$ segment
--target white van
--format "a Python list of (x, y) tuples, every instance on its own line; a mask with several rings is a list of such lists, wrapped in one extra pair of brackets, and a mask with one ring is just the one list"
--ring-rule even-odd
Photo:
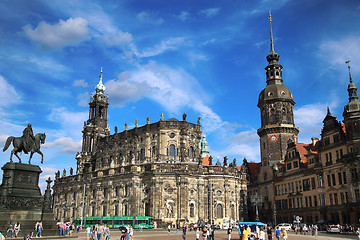
[(280, 224), (279, 224), (275, 227), (279, 227), (280, 231), (281, 230), (285, 229), (287, 231), (291, 230), (291, 224), (287, 223), (282, 223)]

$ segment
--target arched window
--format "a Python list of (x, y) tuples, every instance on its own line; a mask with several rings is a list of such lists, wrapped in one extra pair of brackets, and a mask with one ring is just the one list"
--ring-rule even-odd
[(171, 156), (175, 156), (175, 145), (171, 144), (169, 148), (169, 153), (170, 151), (169, 155)]
[(106, 204), (104, 205), (103, 206), (103, 216), (107, 216), (107, 208)]
[(97, 216), (96, 213), (96, 209), (95, 205), (92, 205), (92, 216)]
[(218, 204), (216, 207), (216, 217), (219, 218), (223, 218), (223, 208), (222, 204)]
[(144, 161), (145, 157), (145, 149), (143, 148), (141, 148), (140, 155), (140, 161)]
[(123, 210), (124, 216), (127, 216), (128, 214), (128, 204), (126, 201), (123, 205)]
[(231, 215), (231, 219), (235, 220), (235, 206), (233, 205), (231, 205), (230, 209)]
[(115, 203), (114, 206), (114, 215), (117, 216), (119, 215), (118, 210), (118, 203)]
[(147, 202), (145, 204), (145, 216), (150, 216), (150, 204), (151, 203)]
[(152, 149), (151, 153), (152, 151), (152, 156), (155, 157), (156, 155), (156, 147), (154, 146), (153, 145)]
[(195, 215), (194, 203), (190, 203), (189, 209), (190, 207), (189, 211), (190, 209), (190, 216), (192, 219)]

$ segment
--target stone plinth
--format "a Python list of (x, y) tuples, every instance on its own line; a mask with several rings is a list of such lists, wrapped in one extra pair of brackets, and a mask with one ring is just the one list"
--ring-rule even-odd
[(2, 168), (3, 172), (3, 179), (2, 183), (0, 187), (0, 208), (10, 210), (41, 210), (43, 197), (42, 198), (40, 189), (38, 185), (40, 172), (42, 172), (39, 166), (19, 163), (10, 162), (5, 164)]
[(5, 232), (10, 221), (14, 222), (20, 222), (21, 226), (20, 238), (32, 231), (34, 232), (35, 223), (42, 220), (44, 229), (43, 235), (55, 235), (57, 231), (56, 223), (51, 209), (51, 201), (50, 184), (44, 196), (42, 196), (38, 185), (40, 173), (42, 172), (39, 166), (12, 162), (8, 162), (2, 167), (3, 173), (3, 180), (0, 186), (0, 231)]

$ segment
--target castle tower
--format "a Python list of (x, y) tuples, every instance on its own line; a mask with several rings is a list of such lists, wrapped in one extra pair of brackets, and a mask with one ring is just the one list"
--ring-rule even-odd
[(108, 99), (109, 98), (104, 95), (105, 87), (102, 82), (102, 67), (101, 69), (99, 78), (99, 82), (95, 88), (95, 95), (90, 97), (89, 108), (89, 119), (85, 122), (84, 122), (82, 146), (82, 150), (81, 154), (77, 156), (77, 165), (78, 173), (81, 173), (87, 169), (90, 165), (89, 161), (92, 154), (96, 149), (96, 143), (98, 138), (108, 136), (110, 133), (109, 127), (107, 121)]
[(348, 144), (348, 148), (349, 152), (358, 153), (360, 146), (360, 103), (357, 96), (357, 89), (355, 85), (352, 80), (350, 68), (349, 61), (347, 61), (349, 72), (349, 78), (350, 82), (347, 89), (349, 97), (349, 103), (345, 105), (343, 115), (344, 119), (343, 121), (345, 125), (347, 136)]
[(258, 129), (258, 134), (260, 138), (261, 161), (263, 166), (269, 165), (273, 165), (283, 160), (285, 156), (288, 142), (291, 141), (296, 141), (296, 137), (299, 131), (294, 123), (293, 112), (293, 107), (295, 103), (291, 91), (283, 84), (282, 73), (282, 67), (278, 62), (280, 56), (275, 52), (273, 38), (271, 12), (270, 15), (270, 52), (266, 58), (269, 63), (265, 68), (266, 74), (267, 85), (261, 92), (259, 96), (258, 104), (261, 114), (261, 128)]

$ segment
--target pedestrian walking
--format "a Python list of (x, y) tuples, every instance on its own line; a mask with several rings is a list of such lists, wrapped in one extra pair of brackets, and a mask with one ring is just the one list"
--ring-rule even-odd
[(196, 240), (200, 240), (200, 232), (198, 228), (196, 228), (195, 232)]
[(97, 239), (98, 240), (102, 239), (101, 238), (101, 229), (99, 225), (97, 223), (95, 226), (95, 235)]
[(268, 240), (272, 240), (272, 230), (270, 226), (269, 228), (268, 226), (267, 231)]
[(125, 240), (127, 233), (126, 229), (121, 229), (121, 236), (120, 240)]
[(204, 225), (202, 229), (202, 236), (203, 240), (207, 240), (207, 227)]
[(41, 221), (39, 223), (38, 221), (35, 225), (36, 235), (36, 237), (43, 237), (41, 236), (42, 228), (42, 221)]
[(259, 236), (259, 240), (265, 240), (265, 232), (263, 227), (261, 227)]
[(241, 239), (244, 240), (248, 240), (248, 237), (249, 233), (245, 227), (243, 227), (243, 229)]
[(91, 232), (92, 234), (92, 228), (90, 225), (86, 228), (86, 232), (87, 240), (90, 240), (92, 238), (91, 234), (92, 236)]
[(133, 240), (134, 230), (131, 224), (129, 231), (129, 236), (130, 240)]
[(170, 236), (171, 227), (169, 223), (168, 228), (168, 233)]
[(209, 233), (210, 231), (209, 235), (210, 233), (209, 240), (214, 240), (214, 232), (215, 230), (213, 226), (210, 226), (210, 230)]
[(277, 227), (275, 233), (277, 240), (280, 240), (281, 235), (281, 231), (280, 231), (279, 227)]
[(287, 238), (287, 233), (285, 229), (283, 229), (283, 239), (286, 240)]
[(110, 238), (110, 230), (108, 226), (109, 225), (105, 225), (105, 229), (104, 227), (105, 233), (104, 234), (105, 240), (109, 240)]
[(182, 234), (183, 240), (187, 240), (186, 239), (187, 228), (186, 225), (184, 225)]
[(358, 238), (358, 240), (360, 240), (360, 227), (359, 227), (356, 233)]
[(64, 223), (62, 225), (63, 232), (63, 236), (67, 235), (67, 225), (68, 224)]
[(231, 236), (232, 230), (231, 225), (229, 225), (227, 231), (228, 236), (228, 240), (231, 240)]
[(15, 237), (17, 238), (20, 231), (20, 223), (18, 222), (14, 225)]

